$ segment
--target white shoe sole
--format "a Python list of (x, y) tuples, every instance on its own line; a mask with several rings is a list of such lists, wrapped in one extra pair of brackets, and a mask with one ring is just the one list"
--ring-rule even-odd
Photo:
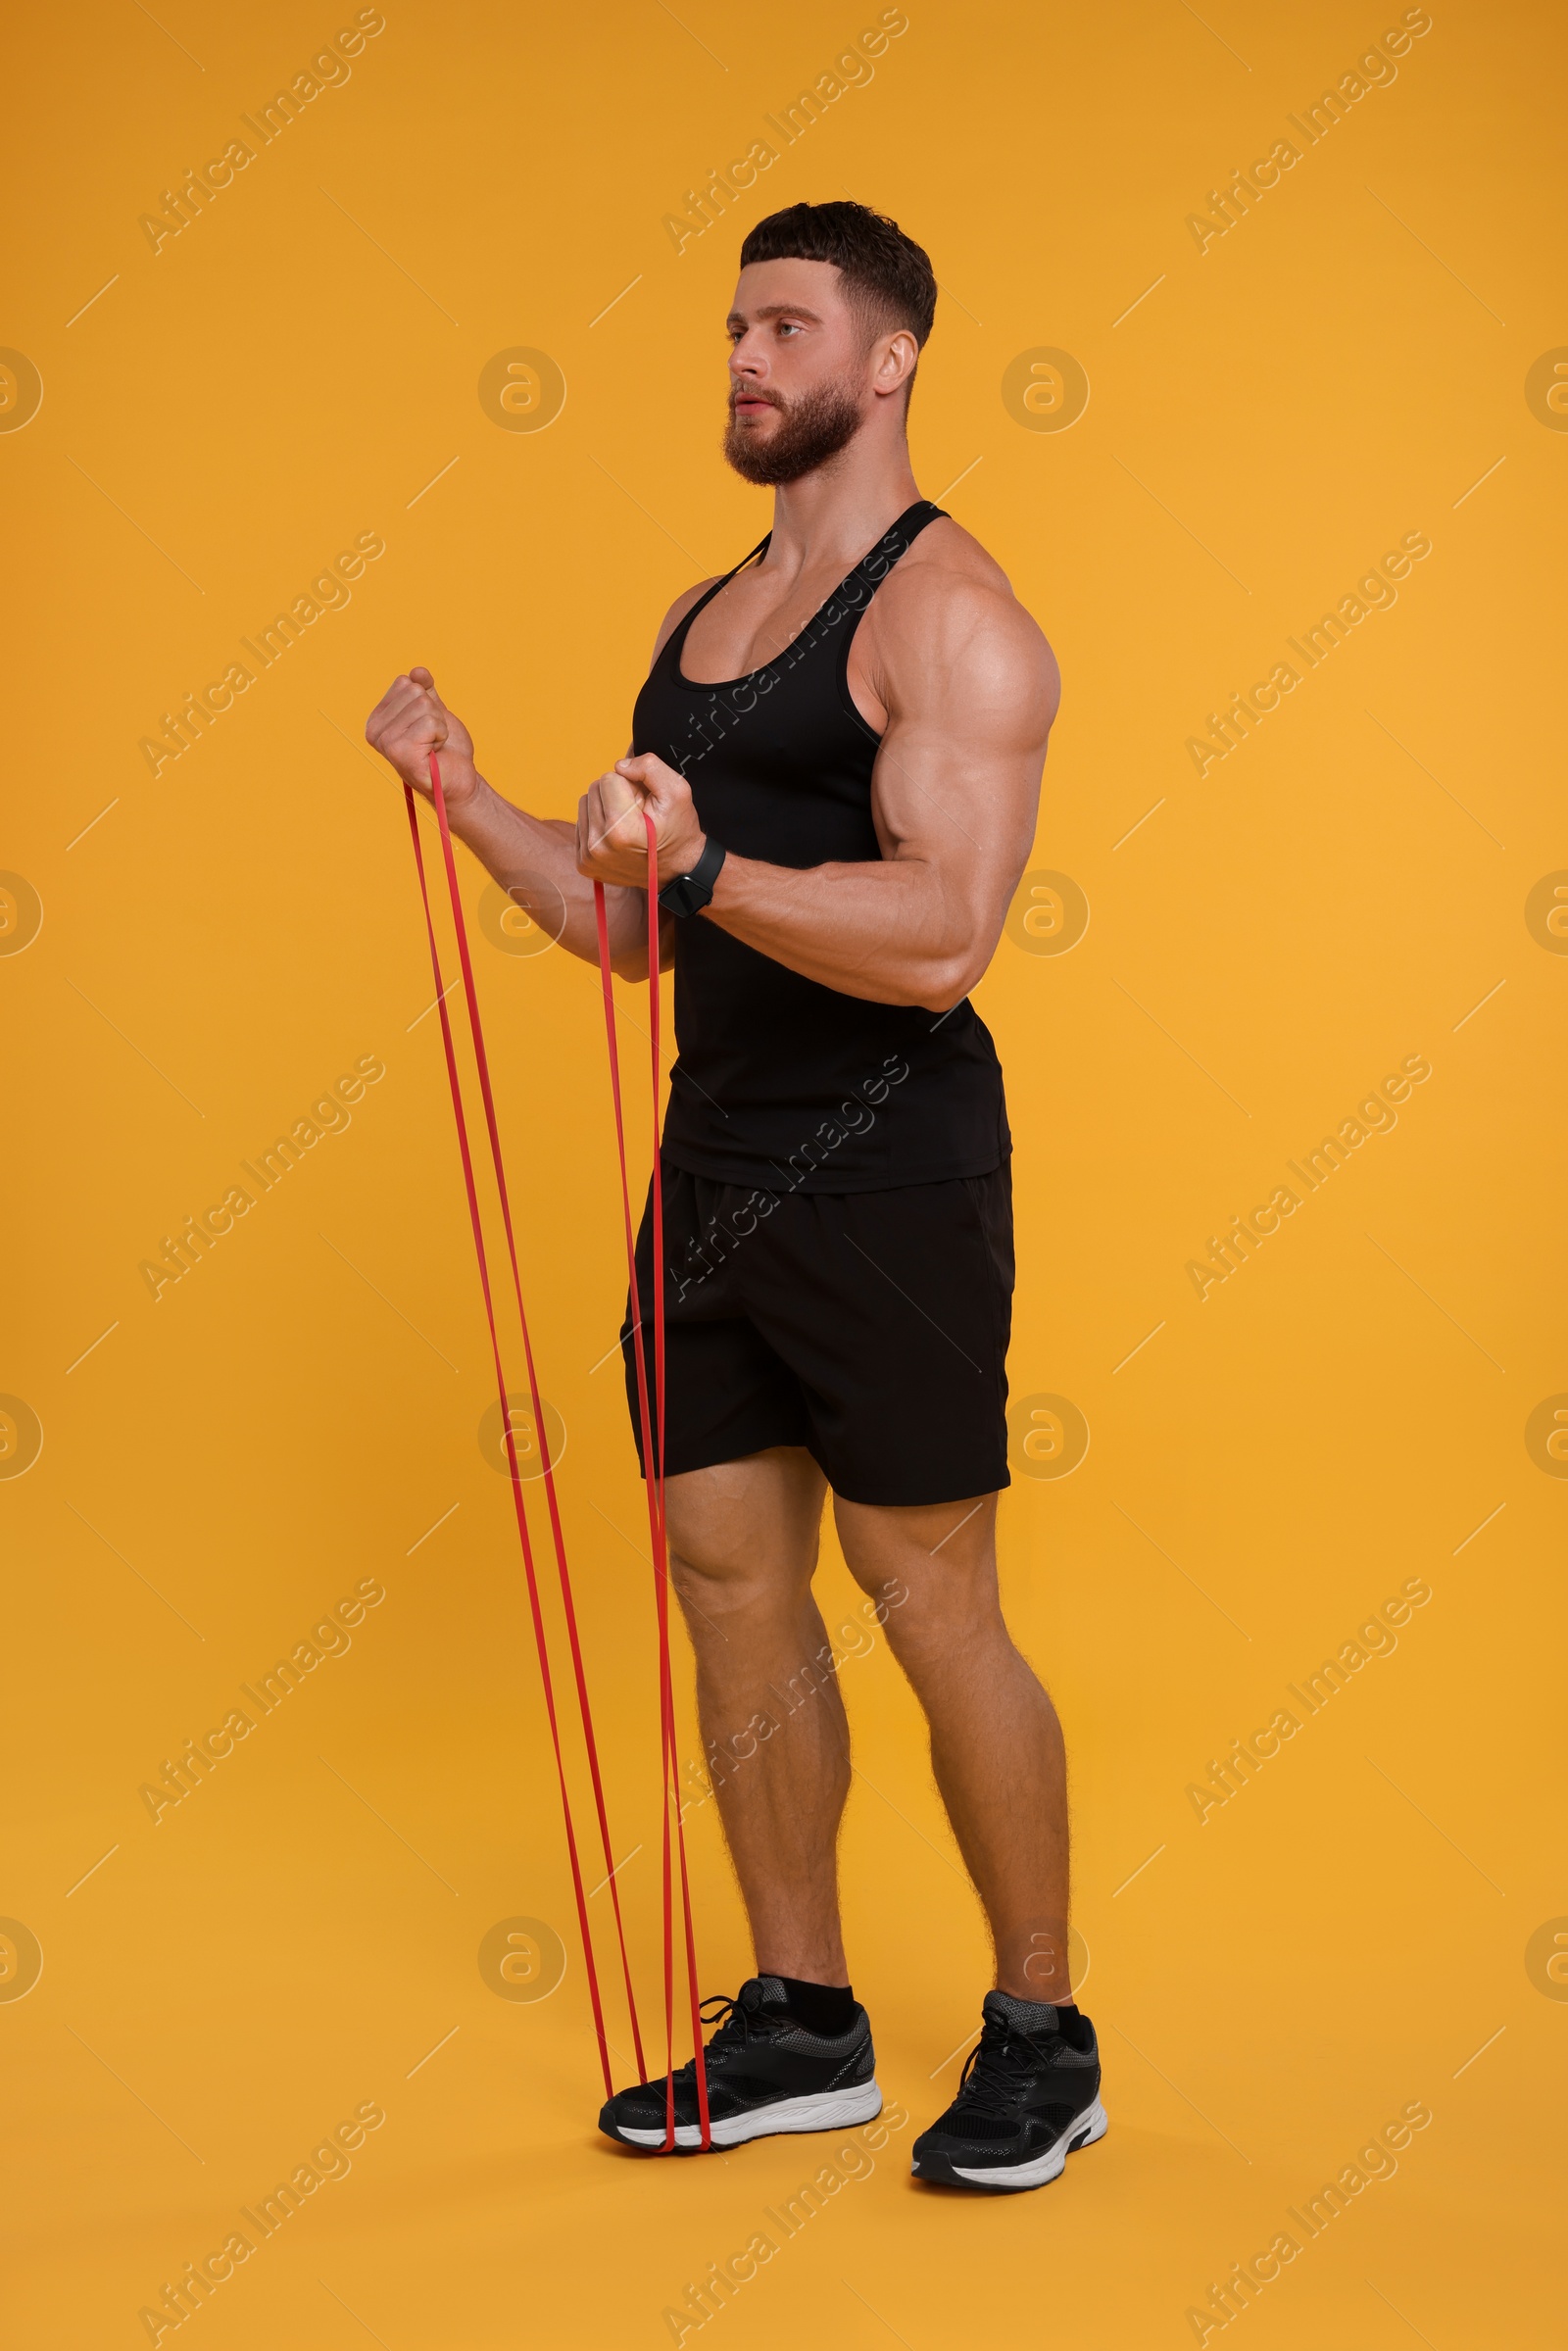
[(1107, 2117), (1100, 2101), (1080, 2114), (1056, 2141), (1039, 2156), (1020, 2166), (975, 2169), (951, 2165), (954, 2177), (983, 2187), (1025, 2189), (1045, 2184), (1062, 2174), (1067, 2153), (1078, 2150), (1102, 2138), (1107, 2129)]
[[(710, 2142), (714, 2147), (729, 2147), (770, 2134), (825, 2131), (868, 2122), (881, 2113), (883, 2098), (875, 2079), (869, 2082), (843, 2089), (782, 2100), (711, 2124)], [(656, 2148), (664, 2145), (664, 2129), (641, 2130), (619, 2127), (617, 2135), (626, 2143)], [(676, 2147), (695, 2150), (701, 2146), (701, 2131), (697, 2125), (677, 2125), (675, 2135)]]

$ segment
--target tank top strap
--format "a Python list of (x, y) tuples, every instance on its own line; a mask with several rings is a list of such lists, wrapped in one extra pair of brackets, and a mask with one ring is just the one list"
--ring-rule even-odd
[(683, 648), (692, 623), (713, 599), (741, 572), (765, 554), (771, 539), (770, 531), (761, 542), (725, 574), (715, 580), (691, 607), (666, 641), (660, 658), (662, 662), (670, 661), (678, 673)]
[(945, 511), (929, 500), (918, 500), (903, 513), (841, 584), (840, 595), (862, 582), (872, 592), (908, 550), (912, 543), (929, 524), (938, 518), (950, 518)]
[(856, 634), (877, 589), (924, 529), (937, 518), (952, 518), (935, 503), (921, 499), (906, 511), (845, 579), (823, 612), (831, 622), (848, 619), (849, 627), (837, 630), (837, 650), (833, 666), (838, 702), (843, 712), (860, 734), (873, 744), (881, 739), (857, 707), (849, 685), (849, 665)]

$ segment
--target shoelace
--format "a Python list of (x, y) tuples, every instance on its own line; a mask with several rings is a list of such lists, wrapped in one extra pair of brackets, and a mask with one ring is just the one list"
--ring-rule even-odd
[[(707, 2044), (709, 2054), (728, 2046), (745, 2045), (752, 2037), (766, 2038), (769, 2029), (761, 2011), (749, 2009), (728, 1995), (710, 1995), (703, 2000), (699, 2013), (703, 2027), (716, 2027)], [(675, 2071), (676, 2084), (692, 2085), (695, 2076), (694, 2058)]]
[(977, 2114), (1006, 2119), (1013, 2113), (1018, 2096), (1034, 2073), (1051, 2058), (1038, 2042), (1014, 2033), (1008, 2025), (987, 2020), (980, 2039), (964, 2064), (955, 2104)]

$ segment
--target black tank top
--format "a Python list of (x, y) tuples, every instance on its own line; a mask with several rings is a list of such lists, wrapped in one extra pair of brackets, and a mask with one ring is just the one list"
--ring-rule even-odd
[[(664, 1128), (664, 1153), (674, 1165), (710, 1179), (768, 1191), (859, 1192), (981, 1175), (998, 1168), (1010, 1150), (1000, 1066), (990, 1035), (966, 1000), (946, 1013), (852, 998), (794, 972), (699, 914), (677, 923), (673, 1008), (678, 1048)], [(769, 545), (766, 540), (694, 605), (662, 648), (635, 704), (634, 750), (659, 755), (688, 779), (701, 824), (733, 854), (790, 868), (881, 858), (869, 793), (879, 737), (855, 709), (846, 675), (855, 629), (882, 579), (941, 509), (923, 500), (904, 513), (780, 656), (742, 679), (698, 685), (681, 674), (682, 652), (695, 615)]]

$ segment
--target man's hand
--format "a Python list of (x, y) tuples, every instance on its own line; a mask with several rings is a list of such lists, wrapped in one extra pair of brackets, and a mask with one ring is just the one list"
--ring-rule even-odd
[(653, 754), (624, 759), (599, 779), (579, 803), (576, 843), (578, 871), (594, 881), (646, 889), (648, 876), (645, 812), (654, 818), (658, 843), (658, 870), (661, 885), (691, 870), (701, 857), (706, 842), (685, 778)]
[(471, 738), (463, 722), (443, 706), (429, 669), (417, 665), (393, 681), (367, 722), (366, 737), (404, 781), (430, 799), (429, 753), (438, 754), (444, 798), (451, 808), (474, 798), (478, 788)]

